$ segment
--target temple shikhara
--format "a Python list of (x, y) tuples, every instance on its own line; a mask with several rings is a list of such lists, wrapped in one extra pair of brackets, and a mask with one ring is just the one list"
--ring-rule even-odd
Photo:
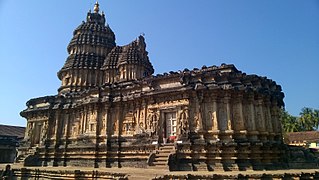
[(64, 65), (57, 74), (61, 82), (57, 95), (41, 97), (32, 99), (27, 102), (27, 108), (20, 113), (28, 120), (23, 144), (19, 149), (18, 161), (27, 165), (50, 166), (125, 167), (156, 168), (166, 168), (172, 170), (233, 170), (262, 169), (281, 166), (282, 152), (282, 136), (279, 112), (284, 105), (283, 101), (284, 95), (280, 86), (273, 80), (255, 75), (249, 75), (240, 71), (233, 64), (222, 64), (218, 66), (204, 66), (199, 69), (195, 68), (191, 70), (186, 69), (177, 71), (154, 75), (154, 69), (149, 58), (144, 37), (140, 36), (130, 43), (122, 46), (117, 45), (115, 41), (115, 35), (106, 21), (105, 14), (99, 10), (99, 4), (95, 3), (93, 12), (89, 11), (85, 21), (74, 30), (72, 39), (67, 48), (69, 54)]

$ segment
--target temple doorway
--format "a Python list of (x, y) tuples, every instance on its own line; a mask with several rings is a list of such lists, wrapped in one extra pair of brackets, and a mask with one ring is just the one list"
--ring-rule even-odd
[(164, 134), (164, 143), (171, 143), (175, 141), (176, 137), (177, 125), (176, 116), (176, 112), (169, 112), (165, 113)]

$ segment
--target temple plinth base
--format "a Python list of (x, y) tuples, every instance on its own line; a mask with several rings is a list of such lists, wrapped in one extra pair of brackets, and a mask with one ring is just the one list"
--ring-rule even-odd
[(234, 134), (234, 139), (237, 140), (246, 140), (247, 138), (247, 131), (245, 130), (241, 130), (239, 131), (235, 131)]
[(257, 141), (258, 140), (258, 136), (259, 132), (257, 131), (248, 131), (247, 134), (247, 138), (251, 141)]
[(223, 131), (221, 130), (219, 134), (219, 139), (223, 142), (230, 142), (234, 140), (232, 136), (233, 136), (234, 132), (233, 130), (223, 130)]

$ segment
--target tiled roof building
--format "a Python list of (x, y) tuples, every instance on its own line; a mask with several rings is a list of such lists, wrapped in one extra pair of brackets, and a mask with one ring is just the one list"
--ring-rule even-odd
[(0, 163), (12, 163), (16, 157), (17, 150), (15, 149), (19, 146), (19, 142), (23, 139), (25, 131), (25, 127), (12, 126), (6, 125), (1, 125), (0, 123)]
[(306, 131), (302, 132), (294, 132), (286, 133), (285, 137), (285, 141), (289, 144), (291, 145), (302, 146), (306, 146), (312, 143), (319, 143), (319, 131)]

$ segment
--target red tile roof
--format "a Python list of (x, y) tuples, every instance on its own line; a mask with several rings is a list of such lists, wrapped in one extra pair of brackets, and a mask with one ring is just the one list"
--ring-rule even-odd
[(24, 137), (25, 127), (12, 126), (6, 125), (1, 125), (0, 123), (0, 136), (17, 136), (18, 138), (22, 138)]
[(319, 131), (307, 131), (303, 132), (296, 132), (286, 133), (285, 139), (286, 137), (290, 142), (297, 141), (301, 142), (303, 141), (312, 142), (319, 141)]

